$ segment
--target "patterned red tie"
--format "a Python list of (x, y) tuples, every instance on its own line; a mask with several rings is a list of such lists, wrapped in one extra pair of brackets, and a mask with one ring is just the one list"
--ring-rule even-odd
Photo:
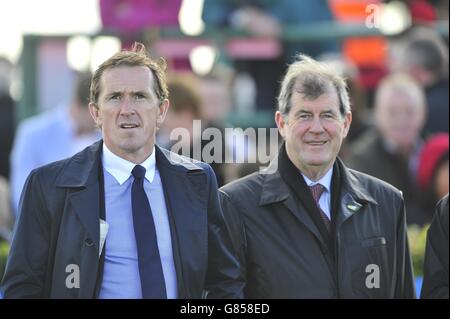
[(328, 231), (329, 232), (330, 232), (331, 226), (330, 220), (323, 210), (321, 208), (319, 204), (319, 201), (320, 197), (325, 190), (324, 186), (320, 184), (316, 184), (312, 186), (310, 186), (310, 189), (317, 207), (320, 212), (320, 216), (326, 227)]

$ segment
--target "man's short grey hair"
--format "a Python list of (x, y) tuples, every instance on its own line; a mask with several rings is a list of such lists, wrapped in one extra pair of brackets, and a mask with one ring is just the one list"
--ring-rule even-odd
[(291, 98), (294, 90), (302, 94), (304, 99), (314, 100), (320, 97), (321, 95), (335, 91), (338, 95), (339, 101), (339, 110), (342, 116), (343, 116), (351, 111), (350, 102), (345, 79), (336, 72), (326, 67), (326, 65), (315, 60), (308, 56), (300, 54), (294, 63), (290, 65), (282, 82), (280, 93), (278, 97), (278, 109), (284, 117), (288, 115), (291, 108)]

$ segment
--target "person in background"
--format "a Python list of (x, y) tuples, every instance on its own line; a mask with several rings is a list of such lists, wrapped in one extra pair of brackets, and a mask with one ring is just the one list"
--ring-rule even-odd
[[(9, 189), (7, 181), (4, 177), (0, 176), (0, 279), (3, 275), (6, 262), (6, 257), (4, 254), (5, 242), (8, 247), (11, 240), (12, 229), (13, 227), (13, 218), (12, 213), (10, 207), (10, 202)], [(0, 299), (3, 298), (1, 290), (0, 292)]]
[(196, 84), (197, 80), (194, 76), (190, 77), (186, 77), (176, 76), (178, 77), (169, 78), (168, 85), (169, 94), (171, 103), (164, 122), (157, 134), (157, 138), (158, 144), (165, 148), (170, 149), (177, 140), (171, 140), (170, 137), (174, 129), (181, 128), (185, 129), (188, 131), (190, 139), (185, 141), (185, 147), (190, 147), (190, 146), (195, 138), (193, 130), (193, 120), (201, 120), (201, 99), (198, 93)]
[(10, 94), (10, 90), (13, 74), (13, 66), (11, 62), (5, 58), (0, 56), (0, 134), (0, 175), (8, 179), (10, 178), (10, 167), (9, 158), (13, 143), (15, 130), (15, 103)]
[[(164, 124), (159, 131), (157, 137), (159, 143), (169, 149), (175, 144), (181, 148), (176, 152), (181, 155), (186, 155), (197, 160), (205, 161), (202, 157), (196, 158), (196, 154), (194, 154), (194, 143), (200, 143), (199, 149), (202, 151), (205, 143), (201, 137), (201, 133), (205, 127), (208, 127), (209, 123), (203, 116), (202, 107), (202, 99), (195, 84), (199, 80), (194, 78), (185, 78), (177, 77), (177, 79), (173, 79), (168, 82), (168, 87), (170, 96), (171, 106), (167, 114)], [(219, 187), (223, 185), (225, 177), (224, 163), (207, 162), (214, 170)], [(177, 132), (173, 130), (180, 129), (186, 129), (189, 134), (189, 139), (184, 138), (180, 140), (170, 140), (170, 135)], [(194, 131), (194, 120), (200, 121), (199, 124), (200, 130), (197, 132)], [(189, 154), (181, 154), (188, 149)], [(176, 133), (174, 137), (179, 137)], [(200, 133), (200, 136), (194, 135)]]
[[(315, 23), (334, 21), (334, 17), (326, 0), (229, 0), (205, 0), (203, 11), (203, 19), (206, 25), (222, 28), (227, 27), (233, 30), (245, 31), (251, 37), (281, 40), (282, 46), (282, 52), (277, 56), (265, 59), (248, 57), (235, 60), (235, 67), (238, 74), (249, 74), (254, 81), (256, 88), (255, 106), (257, 111), (268, 111), (272, 113), (278, 91), (278, 82), (284, 73), (286, 64), (291, 62), (297, 52), (302, 52), (314, 57), (326, 52), (337, 52), (339, 49), (337, 41), (331, 40), (316, 42), (282, 41), (282, 36), (284, 27), (302, 26)], [(268, 77), (275, 81), (267, 81)]]
[(394, 74), (384, 78), (376, 92), (374, 113), (375, 127), (363, 135), (351, 145), (345, 161), (351, 168), (376, 177), (391, 184), (403, 192), (406, 205), (407, 223), (422, 225), (421, 211), (419, 205), (419, 196), (416, 178), (419, 156), (423, 141), (420, 133), (426, 120), (426, 107), (423, 89), (410, 76), (403, 74)]
[(55, 109), (25, 120), (19, 124), (10, 158), (11, 172), (11, 190), (13, 210), (17, 216), (18, 207), (21, 193), (27, 177), (32, 170), (51, 162), (69, 157), (101, 138), (100, 132), (96, 129), (95, 124), (90, 115), (88, 107), (89, 99), (89, 89), (91, 74), (87, 73), (78, 73), (76, 77), (71, 99), (68, 104), (63, 103)]
[(12, 214), (10, 205), (9, 186), (7, 180), (3, 177), (0, 176), (0, 242), (5, 241), (10, 242), (14, 219)]
[(425, 89), (426, 103), (428, 116), (423, 129), (425, 134), (432, 134), (442, 132), (449, 133), (449, 95), (448, 66), (449, 64), (448, 47), (438, 35), (429, 30), (430, 34), (427, 38), (427, 33), (423, 34), (412, 35), (412, 39), (408, 41), (400, 58), (399, 70), (409, 74)]
[(428, 138), (424, 145), (420, 154), (419, 161), (417, 178), (418, 184), (420, 188), (422, 217), (421, 224), (428, 224), (431, 222), (437, 202), (449, 192), (449, 135), (446, 133), (439, 133)]
[(423, 284), (420, 297), (424, 299), (449, 299), (449, 197), (448, 194), (443, 198), (441, 199), (437, 205), (435, 214), (427, 235), (426, 251), (425, 255)]
[[(227, 137), (225, 133), (226, 122), (231, 106), (227, 82), (218, 76), (209, 75), (200, 78), (192, 75), (177, 75), (168, 81), (168, 86), (171, 104), (164, 122), (157, 135), (158, 142), (174, 152), (208, 163), (213, 169), (216, 175), (219, 187), (230, 181), (235, 179), (242, 164), (226, 161), (225, 155), (235, 153), (237, 157), (246, 153), (251, 140), (246, 145), (243, 136), (237, 133), (234, 137)], [(213, 130), (220, 132), (220, 136), (202, 136), (206, 129)], [(188, 133), (188, 138), (180, 138), (181, 133)], [(207, 145), (216, 147), (203, 151)], [(194, 130), (194, 120), (197, 124)]]

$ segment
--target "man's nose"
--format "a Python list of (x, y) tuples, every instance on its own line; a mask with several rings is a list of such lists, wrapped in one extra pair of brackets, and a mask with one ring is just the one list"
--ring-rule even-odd
[(120, 109), (120, 113), (123, 115), (128, 115), (133, 114), (135, 113), (134, 104), (131, 98), (129, 97), (124, 97), (121, 104)]
[(313, 133), (320, 133), (324, 131), (324, 130), (320, 117), (317, 117), (312, 120), (312, 122), (309, 131)]

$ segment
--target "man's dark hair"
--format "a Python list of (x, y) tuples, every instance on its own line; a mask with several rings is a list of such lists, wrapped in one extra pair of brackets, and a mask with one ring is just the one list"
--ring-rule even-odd
[(436, 78), (441, 78), (445, 76), (447, 71), (448, 65), (448, 52), (447, 54), (440, 48), (438, 43), (431, 39), (418, 39), (411, 42), (406, 48), (405, 62), (410, 65), (417, 65), (432, 73)]
[(154, 89), (160, 103), (167, 99), (169, 94), (166, 81), (166, 69), (167, 65), (165, 60), (163, 58), (155, 59), (150, 57), (143, 43), (135, 42), (130, 50), (123, 50), (115, 54), (100, 65), (93, 75), (90, 91), (90, 101), (98, 108), (98, 101), (101, 89), (101, 85), (100, 84), (103, 73), (107, 70), (122, 66), (144, 66), (149, 68), (155, 78)]

